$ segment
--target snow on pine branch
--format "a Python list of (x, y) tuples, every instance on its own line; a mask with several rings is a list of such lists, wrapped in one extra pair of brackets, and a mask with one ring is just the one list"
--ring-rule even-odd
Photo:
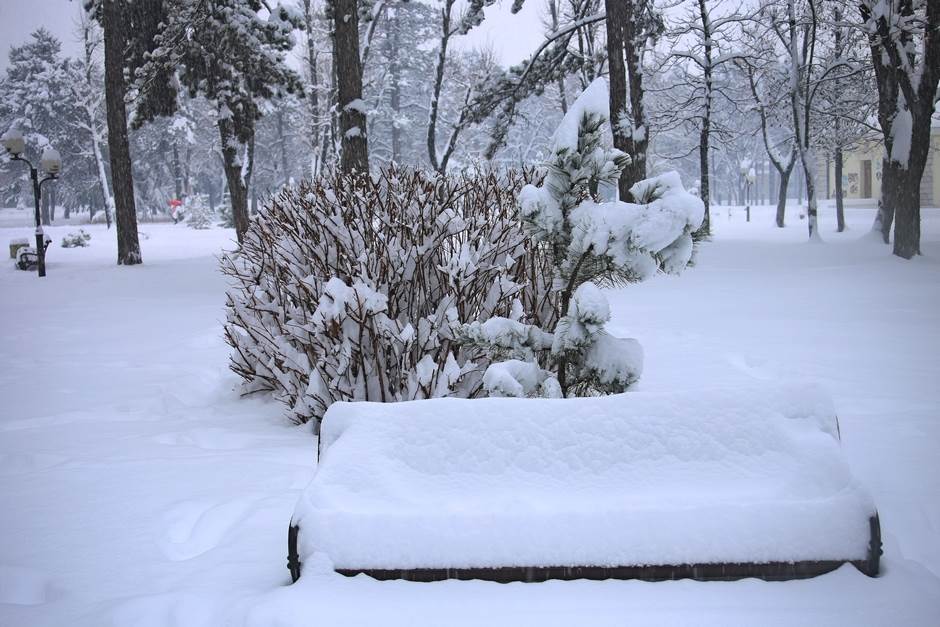
[(609, 305), (598, 285), (646, 280), (660, 270), (677, 274), (689, 264), (693, 250), (691, 234), (701, 223), (705, 211), (701, 200), (685, 191), (675, 171), (638, 182), (630, 191), (641, 203), (628, 203), (617, 200), (617, 181), (631, 157), (609, 146), (607, 82), (601, 78), (591, 83), (569, 110), (552, 139), (553, 152), (543, 185), (525, 185), (520, 194), (520, 215), (531, 237), (551, 253), (554, 286), (562, 315), (551, 325), (526, 324), (515, 320), (491, 319), (484, 324), (465, 325), (459, 333), (462, 340), (487, 348), (494, 359), (511, 359), (490, 365), (483, 382), (491, 395), (518, 396), (587, 395), (622, 392), (641, 375), (643, 351), (635, 340), (615, 338), (603, 329), (610, 318)]

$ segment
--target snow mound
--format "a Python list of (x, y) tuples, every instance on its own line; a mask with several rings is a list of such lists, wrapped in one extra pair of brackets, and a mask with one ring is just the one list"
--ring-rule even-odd
[(562, 400), (498, 398), (468, 400), (448, 398), (400, 403), (334, 403), (322, 423), (320, 466), (299, 502), (292, 523), (300, 525), (300, 560), (324, 552), (338, 569), (389, 569), (575, 565), (588, 566), (866, 559), (869, 539), (869, 517), (876, 512), (871, 498), (852, 476), (841, 453), (833, 404), (819, 388), (785, 386), (728, 389), (664, 395), (636, 392), (611, 396)]

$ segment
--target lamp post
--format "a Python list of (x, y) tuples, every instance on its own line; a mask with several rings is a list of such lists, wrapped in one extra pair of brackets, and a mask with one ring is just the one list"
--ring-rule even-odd
[(40, 158), (40, 168), (45, 174), (44, 178), (39, 179), (39, 170), (27, 159), (22, 155), (25, 151), (25, 139), (19, 131), (10, 128), (0, 138), (0, 142), (13, 161), (22, 161), (29, 167), (33, 189), (35, 205), (35, 226), (38, 276), (43, 278), (46, 274), (45, 265), (45, 247), (44, 234), (42, 226), (40, 205), (42, 184), (47, 181), (56, 179), (61, 169), (61, 158), (58, 152), (49, 145), (44, 149)]
[(745, 185), (746, 222), (750, 222), (750, 197), (751, 189), (756, 180), (756, 172), (750, 159), (743, 159), (740, 164), (740, 172)]

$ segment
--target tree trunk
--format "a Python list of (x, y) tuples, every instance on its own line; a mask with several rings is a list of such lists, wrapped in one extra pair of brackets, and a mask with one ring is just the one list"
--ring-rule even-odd
[(393, 116), (391, 124), (391, 163), (398, 163), (401, 159), (401, 130), (398, 124), (401, 108), (401, 99), (400, 78), (401, 70), (399, 58), (399, 31), (400, 27), (397, 10), (391, 9), (388, 15), (388, 24), (392, 31), (388, 46), (390, 85), (390, 104)]
[(173, 139), (172, 144), (172, 164), (174, 179), (174, 186), (175, 198), (178, 199), (182, 198), (183, 192), (182, 172), (177, 142)]
[(785, 215), (790, 177), (792, 172), (792, 165), (791, 168), (779, 170), (779, 179), (778, 194), (776, 212), (776, 226), (783, 229), (785, 225)]
[(99, 186), (101, 190), (107, 228), (110, 229), (113, 206), (113, 199), (110, 193), (110, 188), (106, 174), (104, 161), (100, 147), (100, 139), (95, 122), (93, 112), (88, 108), (87, 114), (93, 129), (92, 134), (92, 145)]
[(137, 226), (137, 221), (127, 127), (125, 104), (124, 64), (125, 32), (122, 15), (127, 9), (120, 0), (103, 0), (102, 5), (102, 23), (104, 34), (105, 88), (108, 129), (108, 144), (115, 203), (118, 246), (118, 265), (133, 265), (142, 263)]
[(186, 149), (183, 172), (183, 188), (184, 194), (189, 195), (192, 193), (191, 176), (191, 146), (187, 145)]
[(841, 233), (845, 230), (844, 203), (843, 200), (844, 192), (842, 183), (843, 161), (843, 152), (841, 148), (836, 148), (834, 156), (835, 197), (836, 203), (837, 231)]
[(700, 196), (705, 208), (702, 225), (697, 232), (697, 237), (708, 237), (710, 234), (710, 199), (709, 150), (710, 120), (707, 117), (702, 119), (702, 127), (700, 131), (699, 156), (700, 176)]
[[(627, 106), (627, 88), (626, 69), (624, 61), (624, 38), (623, 24), (628, 20), (625, 3), (618, 0), (605, 0), (608, 62), (609, 66), (609, 108), (614, 147), (630, 155), (631, 159), (635, 158), (632, 153), (633, 149), (632, 136), (622, 122), (626, 120)], [(619, 180), (619, 196), (622, 201), (630, 198), (629, 189), (635, 181), (631, 181), (632, 177), (625, 169)]]
[(439, 108), (439, 103), (444, 76), (448, 43), (452, 33), (451, 24), (451, 12), (455, 0), (444, 0), (444, 6), (441, 12), (441, 35), (431, 101), (428, 127), (427, 132), (427, 147), (431, 166), (439, 172), (443, 172), (446, 166), (438, 160), (436, 144), (436, 131)]
[(313, 175), (318, 174), (322, 165), (322, 159), (318, 159), (320, 136), (319, 124), (320, 120), (319, 93), (319, 78), (316, 47), (314, 33), (314, 26), (315, 18), (311, 0), (303, 0), (303, 4), (307, 51), (307, 60), (309, 75), (309, 103), (311, 114), (311, 126), (310, 131), (311, 153), (314, 157)]
[[(928, 0), (925, 14), (926, 22), (914, 28), (896, 28), (895, 19), (902, 23), (920, 20), (915, 15), (917, 3), (908, 1), (890, 5), (899, 12), (897, 16), (884, 12), (873, 14), (872, 6), (863, 2), (858, 5), (863, 20), (867, 27), (871, 55), (879, 96), (879, 120), (885, 143), (879, 211), (873, 228), (880, 231), (887, 244), (894, 217), (894, 255), (909, 259), (920, 252), (920, 184), (929, 151), (931, 121), (937, 98), (937, 90), (940, 83), (940, 0)], [(895, 141), (908, 144), (908, 149), (894, 155)], [(908, 124), (897, 126), (902, 110), (909, 116)]]
[(242, 242), (249, 225), (248, 206), (248, 195), (247, 178), (244, 174), (240, 148), (246, 147), (236, 140), (233, 122), (229, 119), (220, 117), (218, 123), (222, 148), (223, 166), (226, 182), (229, 190), (232, 214), (238, 242)]
[(644, 94), (642, 65), (641, 61), (645, 39), (644, 34), (637, 31), (636, 14), (639, 10), (637, 6), (641, 0), (624, 0), (622, 30), (623, 28), (623, 41), (629, 87), (629, 92), (632, 118), (631, 141), (632, 147), (630, 153), (632, 161), (625, 169), (621, 179), (621, 188), (626, 183), (627, 189), (646, 177), (646, 165), (649, 134), (645, 119), (643, 98)]
[(893, 253), (905, 259), (910, 259), (914, 256), (920, 254), (920, 184), (921, 176), (911, 169), (899, 170), (895, 185), (889, 196), (889, 201), (894, 211), (894, 242)]
[(710, 236), (709, 161), (709, 147), (712, 95), (712, 35), (708, 9), (704, 0), (698, 0), (699, 14), (702, 28), (701, 35), (703, 43), (703, 55), (704, 63), (703, 72), (704, 94), (704, 109), (701, 122), (699, 143), (700, 175), (700, 195), (704, 205), (704, 215), (702, 224), (698, 231), (700, 237)]
[(358, 172), (367, 174), (369, 170), (368, 151), (366, 132), (366, 117), (362, 101), (362, 71), (360, 59), (358, 5), (358, 0), (335, 0), (333, 10), (333, 47), (338, 89), (338, 104), (340, 112), (341, 152), (341, 169), (347, 173)]
[[(560, 75), (556, 81), (559, 94), (559, 105), (563, 115), (567, 114), (568, 109), (565, 86), (565, 77)], [(550, 11), (551, 25), (551, 32), (555, 32), (559, 29), (558, 10), (559, 12), (558, 0), (549, 0), (548, 5)], [(621, 69), (622, 67), (622, 55), (621, 57)]]

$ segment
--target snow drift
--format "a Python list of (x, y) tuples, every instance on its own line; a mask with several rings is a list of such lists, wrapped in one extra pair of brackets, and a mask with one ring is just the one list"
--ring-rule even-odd
[(394, 404), (340, 403), (330, 406), (323, 424), (318, 472), (298, 503), (292, 523), (300, 528), (299, 555), (302, 562), (325, 553), (336, 570), (599, 566), (851, 561), (868, 560), (874, 502), (851, 474), (840, 450), (837, 419), (830, 399), (817, 387), (784, 387), (719, 390), (665, 395), (636, 392), (604, 397), (569, 399), (438, 399)]

